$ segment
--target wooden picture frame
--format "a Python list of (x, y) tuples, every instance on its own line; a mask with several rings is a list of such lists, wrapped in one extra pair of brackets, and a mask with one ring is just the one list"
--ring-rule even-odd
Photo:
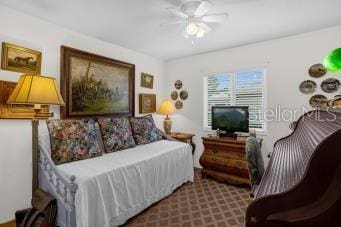
[(139, 112), (140, 114), (155, 113), (156, 111), (156, 95), (154, 94), (139, 94)]
[[(7, 104), (7, 101), (9, 97), (14, 89), (17, 83), (16, 82), (4, 81), (0, 81), (0, 119), (31, 119), (35, 117), (35, 111), (32, 109), (34, 105), (18, 104)], [(48, 119), (49, 113), (49, 106), (47, 105), (42, 105), (42, 111), (40, 116), (37, 117), (40, 119)]]
[(153, 89), (153, 86), (154, 76), (146, 73), (144, 73), (142, 71), (141, 76), (141, 87), (143, 87)]
[(61, 45), (61, 94), (65, 101), (65, 106), (61, 108), (61, 118), (79, 118), (105, 116), (134, 116), (135, 96), (135, 65), (121, 61), (90, 53)]
[(5, 70), (25, 73), (34, 74), (40, 74), (41, 72), (41, 68), (42, 54), (41, 52), (30, 49), (16, 45), (4, 42), (2, 44), (2, 51), (1, 68)]

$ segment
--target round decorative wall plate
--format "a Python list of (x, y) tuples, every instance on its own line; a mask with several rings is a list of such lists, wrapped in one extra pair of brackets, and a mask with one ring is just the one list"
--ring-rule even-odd
[(172, 91), (171, 94), (171, 98), (174, 100), (176, 100), (178, 97), (179, 96), (177, 91)]
[(176, 89), (181, 89), (183, 84), (182, 85), (182, 81), (180, 80), (175, 81), (175, 85), (174, 83)]
[(340, 109), (341, 107), (341, 99), (337, 99), (333, 101), (333, 108), (337, 108)]
[(182, 90), (180, 93), (180, 97), (182, 100), (186, 100), (188, 97), (188, 92), (186, 90)]
[(331, 78), (324, 80), (321, 84), (321, 88), (324, 92), (331, 93), (335, 92), (339, 89), (340, 85), (340, 81), (338, 79), (332, 78)]
[(336, 95), (334, 98), (334, 99), (329, 100), (327, 106), (333, 108), (340, 108), (341, 106), (341, 95)]
[(327, 69), (321, 64), (316, 64), (312, 65), (309, 69), (309, 71), (308, 71), (310, 76), (314, 78), (319, 78), (323, 76), (327, 73)]
[(299, 88), (302, 93), (306, 94), (310, 94), (314, 92), (315, 92), (317, 86), (315, 82), (311, 80), (305, 80), (307, 81), (303, 81), (300, 85)]
[(311, 97), (309, 101), (310, 105), (314, 108), (322, 107), (326, 107), (328, 102), (328, 99), (323, 95), (315, 95)]
[(183, 105), (182, 101), (179, 100), (175, 102), (175, 105), (176, 109), (180, 109), (184, 106)]

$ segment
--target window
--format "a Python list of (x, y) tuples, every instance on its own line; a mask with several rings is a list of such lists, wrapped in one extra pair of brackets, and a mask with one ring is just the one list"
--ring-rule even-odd
[(263, 118), (264, 104), (264, 69), (258, 70), (242, 71), (231, 73), (225, 73), (210, 75), (204, 78), (205, 103), (204, 104), (204, 123), (205, 129), (211, 129), (211, 110), (212, 106), (249, 106), (249, 128), (259, 131), (265, 131), (265, 126)]

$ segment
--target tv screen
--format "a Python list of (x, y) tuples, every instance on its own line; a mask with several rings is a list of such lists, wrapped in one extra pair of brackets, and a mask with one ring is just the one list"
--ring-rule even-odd
[(212, 129), (215, 130), (219, 129), (220, 130), (226, 131), (227, 133), (244, 132), (249, 132), (249, 116), (248, 107), (246, 106), (215, 106), (213, 107), (212, 108)]

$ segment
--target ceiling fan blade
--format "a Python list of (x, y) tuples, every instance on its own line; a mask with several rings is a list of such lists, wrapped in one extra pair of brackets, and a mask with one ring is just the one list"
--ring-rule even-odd
[(202, 1), (198, 7), (194, 12), (194, 15), (197, 16), (201, 16), (208, 12), (210, 8), (213, 5), (210, 2), (206, 1)]
[(163, 27), (172, 25), (176, 25), (180, 24), (187, 23), (187, 20), (185, 19), (180, 20), (182, 19), (168, 22), (161, 23), (160, 26)]
[(228, 15), (227, 13), (219, 13), (221, 14), (216, 14), (204, 15), (201, 19), (202, 21), (207, 22), (211, 22), (218, 23), (223, 21), (227, 19)]
[(182, 18), (188, 18), (188, 15), (177, 9), (173, 8), (167, 8), (168, 11), (174, 15)]
[(211, 32), (213, 29), (204, 23), (199, 23), (199, 25), (198, 23), (199, 27), (201, 27), (204, 31), (206, 33)]

